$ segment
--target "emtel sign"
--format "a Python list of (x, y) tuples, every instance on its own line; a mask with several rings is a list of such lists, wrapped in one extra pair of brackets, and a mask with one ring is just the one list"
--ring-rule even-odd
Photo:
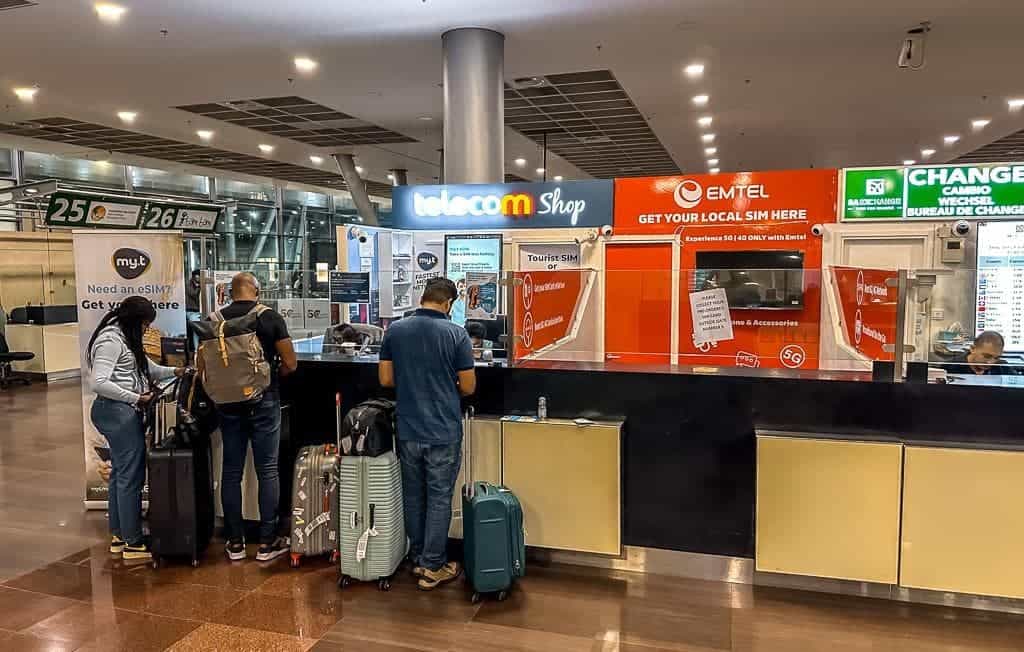
[(710, 185), (706, 188), (694, 179), (687, 179), (677, 185), (673, 194), (676, 204), (683, 209), (695, 208), (705, 199), (712, 201), (742, 199), (771, 199), (770, 195), (766, 192), (764, 184), (750, 184), (736, 183), (728, 186)]
[(561, 183), (534, 183), (424, 186), (396, 187), (393, 192), (394, 197), (392, 218), (394, 228), (412, 230), (469, 230), (492, 229), (597, 227), (611, 223), (613, 184), (609, 181), (581, 181)]

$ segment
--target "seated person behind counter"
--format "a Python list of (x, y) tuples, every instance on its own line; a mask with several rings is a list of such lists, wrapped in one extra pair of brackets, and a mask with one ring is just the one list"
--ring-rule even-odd
[(350, 324), (345, 323), (334, 326), (328, 329), (324, 342), (324, 351), (336, 351), (351, 355), (362, 349), (366, 339)]
[(482, 323), (474, 321), (468, 321), (465, 326), (468, 335), (473, 349), (473, 356), (475, 360), (489, 360), (493, 359), (493, 351), (494, 345), (492, 341), (486, 339), (487, 331), (486, 327)]
[(1002, 360), (1004, 348), (1004, 337), (996, 331), (984, 331), (976, 337), (973, 344), (968, 351), (941, 365), (948, 373), (964, 375), (972, 374), (979, 375), (1015, 375), (1016, 371)]

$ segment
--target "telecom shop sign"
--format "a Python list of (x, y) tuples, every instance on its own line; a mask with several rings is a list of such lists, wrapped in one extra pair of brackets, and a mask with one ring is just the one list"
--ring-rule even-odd
[(957, 165), (848, 169), (843, 172), (842, 216), (844, 220), (881, 219), (927, 220), (953, 218), (1018, 218), (1024, 216), (1024, 164)]
[(569, 182), (411, 186), (393, 188), (392, 216), (394, 228), (408, 230), (474, 231), (531, 228), (597, 228), (612, 222), (614, 183), (608, 179)]
[(92, 193), (59, 191), (50, 195), (45, 218), (46, 225), (52, 227), (120, 229), (173, 230), (213, 233), (224, 208), (213, 204), (196, 204), (104, 195)]

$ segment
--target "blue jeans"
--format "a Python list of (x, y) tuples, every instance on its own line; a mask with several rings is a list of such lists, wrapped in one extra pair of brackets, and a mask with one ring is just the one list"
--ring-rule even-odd
[(404, 508), (406, 531), (410, 539), (410, 557), (414, 564), (432, 570), (436, 570), (447, 564), (447, 553), (446, 548), (451, 519), (451, 509), (454, 489), (461, 463), (461, 442), (446, 444), (429, 444), (398, 440), (401, 463)]
[(96, 428), (109, 442), (112, 468), (109, 483), (108, 502), (109, 524), (111, 534), (117, 536), (133, 546), (143, 544), (143, 535), (141, 519), (142, 503), (142, 490), (145, 480), (146, 447), (142, 413), (129, 404), (97, 396), (91, 408), (91, 419)]
[(251, 442), (259, 487), (260, 543), (273, 543), (278, 533), (278, 517), (280, 486), (278, 463), (281, 421), (280, 395), (276, 392), (268, 392), (261, 401), (252, 405), (232, 406), (219, 410), (223, 447), (223, 466), (221, 496), (225, 525), (225, 535), (228, 540), (242, 540), (244, 536), (241, 484), (248, 446)]

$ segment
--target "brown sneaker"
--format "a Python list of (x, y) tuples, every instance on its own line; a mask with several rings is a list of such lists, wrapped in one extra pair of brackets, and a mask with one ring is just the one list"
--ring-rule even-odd
[(414, 566), (411, 570), (412, 575), (417, 578), (423, 577), (426, 569), (420, 566)]
[(449, 562), (437, 570), (433, 571), (428, 569), (423, 569), (423, 573), (416, 586), (421, 590), (429, 591), (458, 578), (461, 574), (462, 569), (457, 562)]

